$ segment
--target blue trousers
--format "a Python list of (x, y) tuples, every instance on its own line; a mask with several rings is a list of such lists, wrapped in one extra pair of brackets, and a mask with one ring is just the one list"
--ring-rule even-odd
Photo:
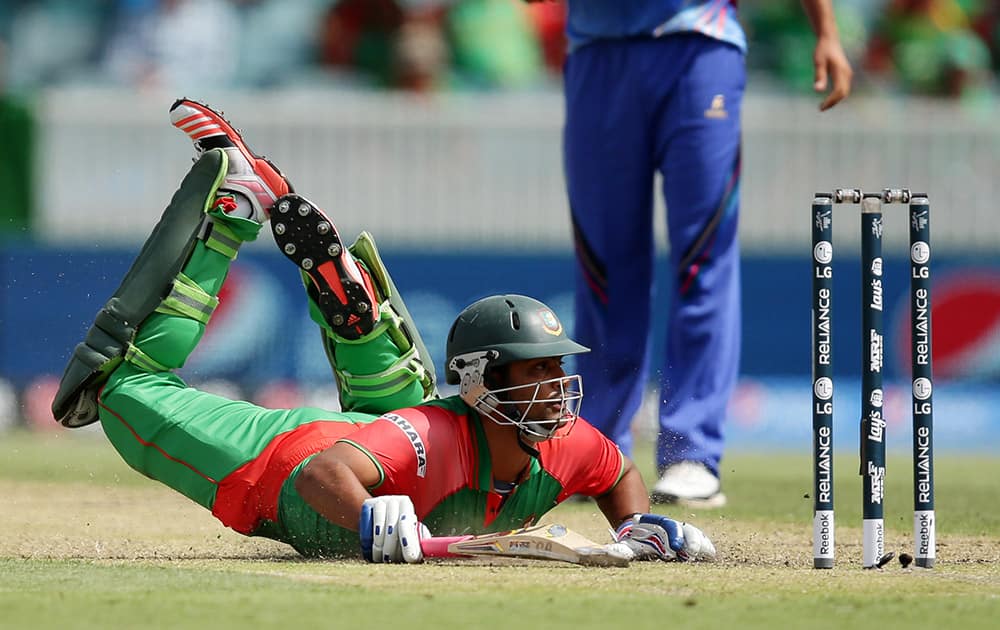
[[(657, 458), (659, 470), (682, 459), (704, 462), (716, 475), (723, 450), (723, 422), (738, 372), (741, 333), (739, 255), (737, 236), (740, 166), (740, 115), (745, 82), (745, 61), (738, 48), (698, 35), (681, 34), (654, 39), (605, 40), (589, 44), (570, 54), (565, 69), (566, 120), (564, 134), (564, 164), (573, 225), (576, 259), (576, 340), (592, 348), (592, 352), (577, 357), (588, 395), (581, 413), (627, 452), (631, 449), (630, 425), (649, 379), (651, 326), (666, 327), (664, 362), (658, 366), (661, 396)], [(668, 312), (650, 313), (655, 290), (653, 211), (654, 174), (662, 175), (670, 247), (669, 260), (671, 280)]]

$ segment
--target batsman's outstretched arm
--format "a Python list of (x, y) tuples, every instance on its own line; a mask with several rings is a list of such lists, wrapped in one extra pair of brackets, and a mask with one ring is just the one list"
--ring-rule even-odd
[(367, 488), (375, 486), (382, 478), (379, 470), (369, 457), (350, 444), (336, 443), (312, 459), (296, 479), (295, 486), (301, 497), (318, 513), (335, 525), (359, 532), (362, 556), (369, 562), (421, 562), (423, 557), (419, 543), (421, 538), (430, 536), (430, 532), (418, 520), (410, 497), (403, 495), (391, 495), (372, 497)]
[(635, 514), (649, 512), (650, 506), (648, 492), (640, 473), (631, 460), (625, 457), (625, 470), (618, 482), (610, 492), (596, 498), (597, 504), (613, 528), (617, 527)]
[(666, 516), (648, 513), (650, 505), (646, 487), (638, 471), (630, 459), (626, 458), (626, 470), (612, 491), (596, 499), (598, 505), (614, 529), (614, 544), (610, 546), (632, 560), (681, 560), (713, 561), (717, 555), (714, 545), (700, 529), (692, 525), (674, 520)]
[(295, 488), (303, 499), (317, 512), (333, 524), (352, 530), (357, 531), (359, 526), (359, 517), (364, 501), (372, 497), (366, 488), (376, 485), (380, 478), (378, 469), (368, 457), (356, 448), (347, 443), (337, 443), (312, 458), (295, 481)]

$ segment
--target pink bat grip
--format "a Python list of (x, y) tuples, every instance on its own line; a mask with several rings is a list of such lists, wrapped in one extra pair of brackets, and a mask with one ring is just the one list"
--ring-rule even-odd
[(436, 558), (459, 557), (467, 557), (462, 554), (458, 554), (448, 551), (448, 546), (453, 543), (470, 539), (473, 535), (465, 535), (461, 536), (448, 536), (424, 538), (420, 540), (421, 549), (425, 557)]

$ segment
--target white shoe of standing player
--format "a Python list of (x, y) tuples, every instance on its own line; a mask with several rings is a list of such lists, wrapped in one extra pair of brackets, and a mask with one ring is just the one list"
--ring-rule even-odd
[(721, 491), (721, 481), (703, 463), (691, 461), (682, 461), (667, 467), (651, 491), (651, 501), (655, 503), (674, 504), (695, 508), (716, 508), (726, 505), (726, 497)]

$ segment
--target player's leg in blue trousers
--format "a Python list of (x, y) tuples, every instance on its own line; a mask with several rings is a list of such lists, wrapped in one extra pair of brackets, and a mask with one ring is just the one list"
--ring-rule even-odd
[(721, 425), (738, 366), (739, 338), (738, 248), (735, 240), (738, 190), (739, 117), (743, 86), (743, 60), (738, 50), (694, 35), (637, 42), (597, 42), (574, 52), (566, 66), (567, 115), (564, 154), (577, 257), (576, 338), (595, 352), (577, 358), (589, 395), (582, 414), (627, 451), (631, 447), (630, 426), (648, 379), (650, 303), (653, 272), (652, 187), (654, 169), (663, 171), (669, 219), (674, 284), (669, 313), (652, 313), (653, 325), (668, 326), (667, 358), (663, 371), (664, 398), (658, 464), (693, 458), (716, 470), (722, 449)]
[(660, 469), (682, 460), (700, 461), (717, 475), (723, 450), (723, 426), (739, 367), (741, 326), (739, 248), (737, 238), (740, 173), (740, 117), (745, 77), (743, 56), (735, 47), (699, 37), (694, 45), (701, 47), (679, 81), (671, 106), (663, 111), (658, 160), (663, 177), (670, 245), (669, 259), (673, 276), (667, 316), (658, 320), (666, 324), (666, 344), (660, 382), (661, 399), (657, 463)]

